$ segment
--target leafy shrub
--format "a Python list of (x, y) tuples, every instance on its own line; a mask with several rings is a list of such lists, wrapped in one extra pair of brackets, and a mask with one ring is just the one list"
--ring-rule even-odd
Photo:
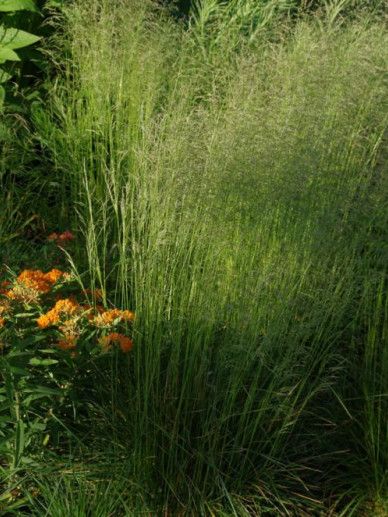
[[(81, 380), (92, 375), (93, 364), (100, 361), (107, 362), (107, 358), (131, 351), (133, 344), (132, 339), (127, 335), (134, 318), (134, 312), (114, 308), (106, 309), (99, 303), (102, 293), (79, 288), (72, 275), (55, 268), (47, 272), (35, 269), (24, 270), (17, 276), (11, 274), (1, 283), (0, 296), (0, 343), (1, 351), (0, 426), (2, 469), (11, 475), (35, 462), (40, 448), (58, 445), (63, 428), (61, 423), (64, 419), (69, 423), (78, 412), (87, 393), (82, 392), (87, 384)], [(52, 235), (50, 240), (63, 243), (71, 233)]]
[(4, 102), (5, 94), (5, 88), (3, 85), (13, 76), (13, 69), (8, 64), (21, 61), (20, 55), (15, 51), (29, 46), (37, 42), (40, 37), (18, 28), (11, 25), (12, 17), (11, 15), (20, 10), (26, 10), (32, 12), (37, 12), (37, 8), (34, 0), (0, 0), (0, 13), (4, 13), (0, 25), (0, 65), (4, 65), (0, 69), (0, 110)]

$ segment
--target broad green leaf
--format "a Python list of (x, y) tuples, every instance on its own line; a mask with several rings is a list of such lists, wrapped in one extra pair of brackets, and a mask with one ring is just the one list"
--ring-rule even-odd
[(18, 466), (19, 462), (24, 450), (25, 440), (24, 432), (25, 428), (25, 424), (20, 419), (17, 423), (16, 429), (15, 444), (15, 454), (14, 463), (15, 461), (14, 467)]
[(40, 393), (45, 395), (46, 396), (53, 395), (57, 396), (62, 394), (62, 390), (58, 389), (50, 388), (43, 386), (37, 385), (32, 388), (28, 388), (23, 391), (26, 393)]
[(0, 110), (2, 107), (4, 102), (5, 96), (5, 91), (4, 87), (0, 85)]
[(30, 403), (43, 398), (47, 398), (49, 396), (46, 394), (40, 393), (36, 393), (28, 396), (24, 399), (23, 404), (25, 407), (29, 407)]
[(28, 373), (25, 369), (14, 366), (10, 366), (10, 368), (9, 368), (12, 373), (13, 374), (17, 375), (24, 376), (28, 375)]
[(12, 407), (12, 406), (11, 402), (7, 401), (8, 402), (1, 403), (0, 406), (0, 412), (5, 412), (3, 411), (7, 410)]
[(36, 419), (36, 420), (30, 423), (29, 426), (29, 431), (31, 431), (35, 432), (40, 431), (40, 432), (45, 430), (47, 426), (46, 424), (41, 422)]
[(34, 0), (0, 0), (0, 12), (9, 12), (23, 10), (28, 10), (33, 12), (37, 12), (38, 10), (35, 4)]
[(4, 63), (6, 61), (20, 61), (20, 59), (18, 55), (12, 49), (0, 47), (0, 64)]
[(0, 84), (1, 84), (9, 80), (12, 76), (12, 75), (8, 73), (3, 70), (0, 69)]
[(48, 0), (46, 4), (45, 5), (46, 8), (59, 8), (63, 7), (64, 1), (65, 0)]
[(52, 359), (44, 359), (33, 358), (28, 362), (32, 365), (35, 366), (48, 366), (59, 363), (57, 362), (59, 361)]
[[(28, 497), (20, 498), (15, 501), (14, 500), (11, 494), (11, 498), (10, 499), (12, 502), (7, 503), (7, 512), (10, 512), (22, 508), (26, 506), (26, 503), (30, 502), (30, 500)], [(25, 463), (24, 460), (23, 463)]]
[[(13, 425), (14, 424), (14, 420), (11, 416), (11, 415), (8, 414), (4, 416), (0, 416), (0, 422), (1, 424), (6, 423), (8, 424), (9, 423)], [(0, 451), (1, 449), (1, 442), (0, 444)]]
[(15, 28), (7, 28), (0, 26), (0, 48), (16, 49), (25, 47), (30, 45), (36, 42), (41, 39), (41, 38), (25, 31), (20, 30)]

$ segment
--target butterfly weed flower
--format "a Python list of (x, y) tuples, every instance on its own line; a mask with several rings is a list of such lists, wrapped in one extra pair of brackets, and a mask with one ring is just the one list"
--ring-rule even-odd
[(77, 342), (77, 338), (74, 336), (65, 336), (65, 337), (57, 342), (57, 347), (62, 350), (64, 351), (73, 350), (76, 348)]
[(5, 280), (5, 281), (0, 282), (0, 295), (6, 295), (9, 290), (10, 289), (12, 285), (10, 281)]
[(105, 351), (109, 350), (113, 344), (118, 344), (122, 352), (126, 353), (130, 351), (133, 347), (133, 341), (128, 337), (122, 334), (114, 332), (100, 338), (100, 343)]
[(17, 278), (17, 284), (18, 284), (30, 289), (35, 290), (41, 293), (46, 293), (50, 291), (52, 283), (41, 270), (23, 270)]
[(65, 273), (57, 269), (53, 269), (46, 273), (40, 270), (36, 270), (26, 269), (19, 274), (12, 288), (4, 293), (9, 299), (24, 303), (38, 303), (41, 295), (49, 293), (54, 285), (60, 280), (65, 278)]
[(46, 313), (41, 315), (37, 320), (38, 328), (44, 329), (50, 326), (57, 325), (61, 320), (78, 315), (82, 312), (82, 308), (80, 306), (77, 301), (71, 298), (64, 299), (59, 299), (56, 303), (53, 308)]
[(132, 322), (135, 318), (135, 313), (131, 311), (127, 310), (122, 310), (116, 308), (110, 309), (103, 312), (95, 317), (93, 322), (97, 326), (103, 327), (104, 326), (111, 326), (118, 322)]
[(48, 272), (44, 275), (47, 282), (48, 282), (52, 285), (56, 284), (59, 280), (66, 278), (66, 274), (60, 270), (55, 268)]
[(67, 230), (61, 233), (54, 232), (50, 234), (47, 238), (48, 241), (53, 242), (58, 246), (62, 246), (67, 244), (75, 239), (74, 235), (71, 231)]

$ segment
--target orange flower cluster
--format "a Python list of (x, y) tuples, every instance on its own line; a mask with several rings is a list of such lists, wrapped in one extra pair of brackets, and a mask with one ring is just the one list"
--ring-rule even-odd
[(58, 348), (65, 351), (70, 350), (74, 350), (76, 347), (77, 342), (77, 338), (74, 336), (66, 336), (57, 343)]
[(58, 246), (60, 245), (64, 245), (71, 241), (75, 238), (73, 233), (67, 230), (66, 232), (60, 233), (59, 234), (55, 232), (49, 235), (47, 239), (50, 241), (55, 242)]
[[(84, 303), (80, 303), (73, 297), (68, 298), (57, 298), (54, 306), (47, 312), (39, 316), (36, 321), (39, 329), (45, 329), (49, 327), (56, 326), (62, 335), (56, 345), (62, 350), (74, 350), (80, 337), (83, 332), (83, 325), (88, 321), (92, 324), (101, 327), (111, 327), (116, 324), (123, 322), (132, 322), (135, 317), (134, 312), (127, 310), (122, 310), (115, 308), (106, 310), (101, 305), (93, 306)], [(123, 352), (127, 352), (132, 349), (133, 343), (130, 338), (117, 332), (114, 332), (100, 339), (100, 343), (105, 350), (109, 350), (114, 343), (118, 343)], [(53, 281), (58, 275), (54, 273), (50, 272)]]
[(97, 315), (94, 319), (94, 324), (98, 326), (109, 326), (113, 325), (117, 321), (131, 322), (135, 319), (135, 315), (132, 311), (126, 310), (121, 310), (114, 308), (116, 309), (111, 309), (103, 312)]
[(64, 276), (63, 272), (57, 269), (53, 269), (47, 273), (44, 273), (40, 270), (24, 270), (17, 278), (18, 283), (22, 284), (26, 287), (45, 293), (50, 291), (51, 287), (57, 282)]
[[(7, 290), (3, 290), (3, 293), (10, 299), (23, 302), (28, 302), (37, 301), (40, 294), (45, 294), (49, 292), (53, 286), (55, 284), (60, 280), (66, 277), (66, 274), (57, 269), (53, 269), (49, 272), (45, 273), (40, 270), (30, 270), (26, 269), (20, 273), (16, 280), (16, 285), (11, 289)], [(9, 287), (10, 283), (6, 283), (3, 285)]]
[[(57, 269), (52, 269), (46, 273), (39, 269), (26, 269), (20, 273), (13, 282), (6, 281), (0, 282), (0, 329), (4, 326), (7, 320), (11, 316), (14, 309), (14, 301), (40, 305), (52, 300), (53, 305), (36, 319), (37, 327), (42, 330), (55, 326), (59, 336), (56, 344), (59, 349), (71, 351), (72, 356), (76, 356), (78, 352), (74, 351), (85, 330), (89, 331), (87, 339), (93, 336), (97, 330), (89, 329), (90, 324), (103, 329), (108, 329), (109, 334), (100, 338), (99, 343), (105, 350), (109, 350), (114, 344), (118, 344), (123, 353), (132, 350), (133, 343), (131, 338), (118, 332), (112, 332), (116, 324), (133, 322), (135, 318), (135, 313), (129, 310), (122, 310), (117, 308), (105, 309), (101, 304), (89, 305), (87, 298), (79, 301), (73, 296), (66, 298), (60, 298), (59, 291), (52, 293), (52, 288), (59, 282), (67, 281), (71, 278), (69, 274)], [(84, 289), (82, 294), (86, 295), (90, 294), (95, 300), (103, 298), (102, 290), (97, 289), (93, 291)], [(62, 240), (70, 240), (74, 237), (69, 231), (59, 236)], [(42, 295), (48, 293), (52, 295), (42, 302)]]
[(113, 344), (118, 343), (121, 349), (124, 353), (129, 352), (133, 347), (133, 341), (128, 337), (122, 334), (118, 333), (111, 333), (106, 336), (100, 337), (100, 343), (104, 349), (109, 350)]
[(68, 298), (66, 299), (61, 299), (57, 301), (54, 307), (45, 314), (41, 315), (37, 320), (38, 326), (42, 329), (58, 324), (61, 320), (78, 315), (82, 310), (79, 304), (74, 299)]

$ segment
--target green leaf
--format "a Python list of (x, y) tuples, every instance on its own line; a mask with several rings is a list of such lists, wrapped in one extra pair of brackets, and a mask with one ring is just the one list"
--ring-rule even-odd
[(38, 385), (33, 387), (25, 389), (23, 393), (40, 393), (46, 396), (47, 396), (56, 395), (54, 396), (62, 395), (62, 390), (58, 389), (50, 388), (43, 386)]
[(20, 59), (18, 55), (12, 49), (0, 47), (0, 64), (4, 63), (6, 61), (20, 61)]
[(7, 28), (0, 26), (0, 48), (16, 49), (25, 47), (30, 45), (36, 42), (41, 39), (41, 38), (25, 31), (20, 30), (15, 28)]
[(31, 403), (37, 400), (44, 398), (51, 398), (46, 394), (40, 393), (36, 393), (28, 396), (24, 399), (23, 404), (24, 407), (29, 407)]
[(50, 359), (44, 359), (32, 358), (28, 363), (34, 366), (48, 366), (59, 363), (58, 362), (58, 360)]
[(29, 430), (33, 432), (41, 432), (45, 430), (47, 426), (46, 423), (44, 423), (36, 419), (35, 421), (31, 422), (29, 426)]
[(0, 110), (2, 107), (4, 102), (5, 96), (5, 91), (4, 87), (0, 85)]
[(46, 8), (59, 8), (63, 7), (64, 1), (65, 0), (48, 0), (45, 5)]
[(28, 10), (33, 12), (37, 12), (38, 10), (35, 4), (34, 0), (0, 0), (0, 12), (9, 12), (23, 10)]
[(12, 374), (23, 376), (29, 375), (28, 374), (28, 373), (25, 369), (15, 366), (10, 366), (9, 369), (10, 370)]
[(24, 434), (25, 426), (25, 425), (20, 419), (17, 423), (16, 429), (15, 444), (15, 450), (14, 467), (18, 466), (19, 462), (24, 450), (25, 440)]
[(12, 75), (8, 73), (3, 70), (0, 69), (0, 84), (1, 84), (9, 80), (12, 76)]
[(12, 407), (12, 403), (8, 401), (1, 403), (0, 406), (0, 412), (3, 412), (7, 410)]

